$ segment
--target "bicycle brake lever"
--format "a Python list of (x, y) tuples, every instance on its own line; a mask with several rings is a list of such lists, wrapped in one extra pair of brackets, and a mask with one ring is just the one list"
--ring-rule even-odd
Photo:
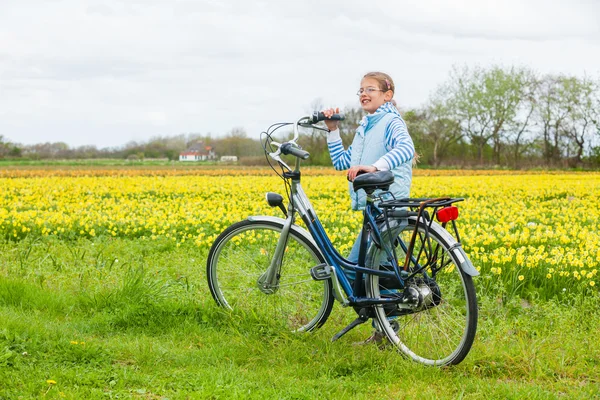
[(292, 171), (292, 169), (280, 158), (281, 150), (279, 147), (276, 152), (268, 153), (270, 157), (285, 167), (288, 171)]

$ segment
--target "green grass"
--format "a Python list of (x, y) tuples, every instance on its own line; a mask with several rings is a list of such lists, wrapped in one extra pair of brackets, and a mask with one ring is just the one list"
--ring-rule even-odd
[(495, 295), (493, 291), (480, 292), (480, 315), (477, 339), (467, 359), (457, 366), (441, 369), (420, 366), (391, 351), (351, 344), (367, 337), (371, 329), (366, 323), (333, 344), (329, 339), (354, 317), (351, 310), (335, 306), (331, 318), (321, 330), (310, 334), (292, 334), (282, 329), (282, 321), (265, 321), (251, 315), (226, 312), (215, 306), (206, 285), (205, 264), (207, 251), (187, 244), (178, 248), (170, 242), (99, 238), (93, 240), (63, 241), (50, 237), (0, 244), (0, 399), (31, 398), (132, 398), (147, 399), (212, 398), (216, 399), (247, 398), (307, 399), (322, 398), (395, 399), (399, 398), (530, 399), (588, 399), (600, 396), (600, 328), (600, 299), (596, 296), (535, 302)]

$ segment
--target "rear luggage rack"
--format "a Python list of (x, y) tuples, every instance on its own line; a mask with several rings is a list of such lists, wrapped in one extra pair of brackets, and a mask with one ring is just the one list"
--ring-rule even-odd
[(464, 201), (464, 198), (447, 198), (408, 198), (388, 200), (384, 200), (378, 203), (378, 207), (383, 208), (399, 208), (406, 207), (412, 209), (420, 208), (423, 204), (424, 207), (433, 207), (437, 208), (449, 206), (454, 203)]
[[(437, 251), (433, 251), (429, 239), (429, 230), (433, 223), (430, 213), (426, 208), (433, 208), (432, 212), (445, 229), (448, 222), (451, 222), (458, 243), (460, 243), (460, 237), (455, 222), (458, 217), (458, 208), (452, 205), (455, 203), (464, 201), (464, 198), (452, 198), (448, 197), (438, 198), (409, 198), (395, 199), (391, 193), (385, 192), (378, 196), (380, 201), (377, 205), (383, 212), (382, 214), (384, 223), (388, 231), (391, 231), (389, 223), (389, 219), (405, 219), (411, 217), (417, 217), (417, 221), (421, 221), (425, 230), (424, 236), (421, 240), (428, 244), (428, 253), (430, 258), (434, 258)], [(417, 235), (417, 223), (411, 237), (410, 241), (406, 250), (406, 256), (403, 261), (403, 265), (396, 264), (402, 271), (407, 271), (411, 259)], [(390, 236), (390, 242), (389, 249), (386, 249), (388, 256), (393, 254), (393, 259), (398, 261), (394, 245), (394, 238)], [(411, 277), (415, 275), (425, 268), (428, 263), (435, 261), (431, 259), (427, 263), (412, 274)], [(393, 199), (387, 200), (382, 199), (390, 197)]]

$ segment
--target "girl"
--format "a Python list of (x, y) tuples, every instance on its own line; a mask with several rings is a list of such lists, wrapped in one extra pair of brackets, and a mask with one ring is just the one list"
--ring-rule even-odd
[[(345, 151), (338, 129), (338, 121), (325, 120), (329, 133), (327, 139), (329, 151), (334, 167), (338, 170), (348, 170), (349, 189), (353, 210), (363, 210), (366, 204), (366, 194), (362, 189), (356, 193), (353, 189), (352, 182), (359, 173), (375, 172), (379, 170), (391, 170), (395, 178), (389, 189), (397, 199), (408, 197), (412, 178), (412, 161), (415, 155), (414, 145), (404, 122), (397, 109), (393, 100), (395, 86), (390, 76), (381, 72), (369, 72), (362, 78), (360, 87), (357, 93), (361, 106), (367, 113), (357, 129), (351, 146)], [(372, 321), (375, 331), (364, 343), (372, 343), (381, 344), (385, 336)], [(349, 261), (356, 263), (358, 259), (362, 230), (348, 256)], [(339, 108), (323, 110), (326, 118), (339, 112)], [(356, 277), (354, 271), (345, 271), (348, 278), (352, 280)]]
[[(383, 72), (369, 72), (362, 78), (360, 88), (357, 93), (361, 106), (367, 113), (360, 123), (351, 146), (346, 151), (343, 146), (338, 127), (338, 121), (325, 120), (329, 133), (327, 139), (331, 159), (336, 170), (348, 170), (349, 189), (353, 210), (363, 210), (366, 203), (366, 194), (362, 189), (356, 193), (353, 189), (352, 182), (358, 173), (369, 172), (375, 172), (379, 170), (391, 170), (395, 177), (394, 183), (390, 186), (390, 190), (397, 199), (408, 197), (412, 178), (412, 163), (415, 153), (414, 146), (405, 124), (396, 107), (393, 99), (395, 87), (391, 77)], [(348, 257), (351, 262), (357, 262), (360, 239), (360, 233)], [(326, 118), (339, 112), (339, 108), (323, 110)]]

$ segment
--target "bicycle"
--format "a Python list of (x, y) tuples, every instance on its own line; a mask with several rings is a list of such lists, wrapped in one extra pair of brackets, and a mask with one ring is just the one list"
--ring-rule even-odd
[[(457, 364), (465, 358), (474, 341), (477, 325), (477, 301), (472, 277), (479, 275), (462, 248), (456, 224), (458, 210), (454, 203), (465, 200), (461, 198), (413, 199), (396, 199), (387, 191), (394, 178), (392, 172), (384, 171), (360, 175), (353, 182), (354, 189), (367, 191), (367, 204), (363, 214), (362, 236), (358, 263), (352, 263), (340, 255), (327, 235), (301, 185), (300, 161), (310, 156), (297, 145), (300, 126), (322, 129), (314, 124), (326, 119), (321, 112), (290, 123), (273, 124), (264, 134), (263, 146), (268, 160), (275, 160), (281, 169), (281, 174), (270, 161), (271, 168), (284, 180), (289, 203), (286, 209), (283, 196), (270, 192), (265, 195), (269, 206), (280, 208), (285, 218), (269, 216), (251, 216), (226, 228), (216, 239), (210, 249), (207, 261), (207, 279), (212, 296), (218, 305), (230, 309), (239, 309), (268, 318), (281, 318), (292, 331), (311, 331), (323, 325), (329, 316), (335, 299), (344, 307), (353, 307), (359, 316), (331, 339), (335, 341), (353, 328), (371, 319), (392, 345), (412, 360), (428, 365), (442, 366)], [(293, 124), (294, 138), (282, 144), (274, 141), (272, 135), (277, 129)], [(281, 155), (295, 156), (295, 169), (289, 167)], [(303, 220), (307, 230), (295, 224), (296, 213)], [(354, 280), (350, 279), (343, 271), (355, 271)], [(455, 238), (446, 229), (449, 223)], [(331, 119), (343, 119), (337, 113)]]

